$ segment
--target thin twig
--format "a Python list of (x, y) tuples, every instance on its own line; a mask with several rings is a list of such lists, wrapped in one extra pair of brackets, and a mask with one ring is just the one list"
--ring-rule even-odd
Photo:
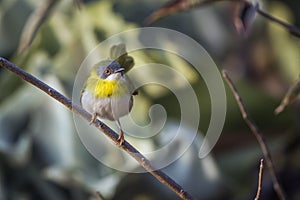
[[(262, 10), (261, 9), (260, 7), (257, 7), (256, 12), (262, 16), (263, 17), (281, 26), (286, 29), (292, 34), (297, 37), (300, 38), (300, 29), (298, 27), (285, 22), (277, 18)], [(247, 5), (252, 5), (253, 3), (251, 1), (247, 0), (236, 0), (249, 4)]]
[[(261, 9), (260, 7), (257, 7), (256, 12), (259, 14), (263, 17), (281, 26), (286, 29), (293, 35), (299, 38), (300, 38), (300, 29), (298, 27), (285, 22), (277, 18), (262, 10)], [(233, 1), (239, 1), (247, 4), (253, 6), (253, 2), (252, 2), (248, 0), (230, 0)]]
[[(149, 160), (144, 156), (135, 148), (131, 144), (126, 141), (121, 145), (119, 145), (118, 134), (111, 129), (105, 124), (101, 121), (97, 119), (92, 124), (103, 133), (117, 145), (122, 149), (132, 156), (144, 169), (150, 173), (155, 177), (162, 183), (168, 187), (176, 193), (181, 199), (187, 200), (196, 199), (186, 191), (177, 183), (170, 177), (163, 172), (159, 170), (155, 170), (155, 168), (151, 165)], [(79, 105), (75, 104), (69, 99), (48, 85), (38, 79), (32, 75), (26, 72), (12, 63), (5, 59), (0, 56), (0, 66), (5, 68), (10, 71), (22, 78), (24, 80), (30, 83), (43, 91), (61, 103), (73, 112), (79, 115), (86, 120), (90, 122), (92, 118), (92, 115), (86, 111)]]
[(18, 49), (18, 52), (21, 53), (27, 49), (31, 44), (34, 39), (35, 35), (37, 34), (38, 30), (48, 18), (51, 12), (55, 6), (59, 1), (57, 0), (48, 0), (46, 1), (41, 3), (30, 16), (27, 21), (23, 29)]
[[(236, 2), (240, 2), (245, 3), (251, 6), (253, 5), (253, 2), (249, 0), (206, 0), (200, 1), (178, 0), (172, 0), (174, 1), (169, 1), (164, 5), (160, 8), (153, 12), (150, 16), (146, 18), (145, 23), (147, 25), (151, 24), (159, 19), (168, 16), (166, 15), (174, 14), (179, 12), (197, 8), (205, 6), (211, 4), (223, 1)], [(262, 10), (258, 7), (255, 11), (263, 17), (269, 20), (278, 24), (286, 29), (292, 34), (297, 37), (300, 38), (300, 30), (299, 28), (288, 23), (284, 22)]]
[(273, 187), (278, 196), (279, 200), (285, 200), (286, 196), (283, 190), (281, 185), (279, 183), (275, 170), (271, 155), (265, 140), (264, 135), (258, 128), (254, 121), (251, 118), (247, 110), (246, 109), (242, 99), (238, 91), (233, 82), (227, 73), (226, 70), (222, 70), (222, 74), (224, 78), (227, 82), (230, 88), (231, 89), (236, 100), (244, 120), (249, 127), (256, 138), (260, 146), (268, 167), (273, 184)]
[(285, 22), (280, 20), (269, 14), (259, 8), (257, 9), (257, 13), (269, 20), (276, 23), (280, 25), (286, 29), (292, 34), (297, 37), (300, 38), (300, 29), (297, 27)]
[(290, 87), (284, 97), (280, 104), (275, 110), (274, 112), (276, 115), (282, 112), (285, 108), (287, 106), (295, 101), (298, 97), (300, 93), (300, 79), (290, 86)]
[(260, 198), (262, 188), (262, 184), (263, 170), (263, 159), (261, 159), (260, 162), (259, 174), (258, 179), (258, 184), (256, 196), (254, 200), (259, 200)]

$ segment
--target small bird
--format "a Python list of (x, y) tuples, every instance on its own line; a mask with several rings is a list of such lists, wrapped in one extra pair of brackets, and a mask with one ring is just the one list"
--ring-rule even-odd
[(133, 97), (136, 93), (134, 89), (133, 85), (127, 75), (124, 73), (125, 69), (121, 67), (120, 63), (115, 60), (105, 60), (96, 64), (92, 69), (89, 76), (86, 81), (82, 91), (80, 101), (84, 109), (91, 113), (93, 115), (92, 118), (91, 123), (98, 117), (102, 119), (106, 119), (117, 122), (120, 129), (120, 133), (118, 139), (120, 145), (124, 144), (124, 136), (123, 132), (119, 118), (123, 116), (128, 114), (131, 110), (133, 105)]

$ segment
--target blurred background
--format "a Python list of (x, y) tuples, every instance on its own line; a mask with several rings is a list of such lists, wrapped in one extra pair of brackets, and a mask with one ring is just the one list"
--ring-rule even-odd
[[(149, 174), (135, 174), (119, 172), (104, 165), (91, 156), (80, 141), (74, 125), (72, 113), (63, 106), (45, 94), (4, 69), (0, 69), (0, 199), (53, 199), (57, 200), (74, 199), (99, 199), (96, 194), (97, 190), (107, 199), (132, 199), (136, 200), (179, 199), (173, 193)], [(300, 139), (299, 130), (300, 118), (299, 113), (300, 105), (297, 99), (280, 114), (275, 116), (274, 111), (280, 103), (288, 90), (299, 78), (300, 68), (300, 39), (291, 35), (288, 31), (258, 15), (246, 36), (237, 32), (232, 19), (235, 10), (233, 4), (224, 1), (174, 14), (155, 21), (151, 26), (168, 28), (182, 32), (197, 41), (205, 48), (219, 68), (228, 70), (236, 85), (250, 114), (264, 134), (271, 151), (279, 178), (289, 199), (300, 199)], [(65, 0), (61, 1), (53, 0), (38, 1), (34, 0), (0, 0), (0, 55), (36, 76), (67, 96), (72, 97), (74, 79), (82, 61), (97, 44), (115, 34), (123, 31), (145, 26), (144, 22), (148, 16), (167, 2), (155, 0), (151, 1), (142, 0), (138, 1), (126, 0), (121, 1), (95, 0), (77, 1)], [(226, 85), (227, 97), (227, 114), (224, 129), (217, 144), (209, 156), (202, 160), (198, 158), (198, 147), (196, 143), (177, 161), (163, 170), (191, 193), (200, 199), (253, 199), (256, 194), (259, 162), (263, 156), (256, 139), (244, 122), (231, 92)], [(153, 104), (160, 104), (165, 107), (168, 115), (168, 126), (171, 132), (173, 125), (180, 123), (180, 112), (174, 95), (167, 90), (148, 88), (142, 88), (139, 96), (136, 101), (141, 107), (135, 107), (136, 118), (147, 124), (147, 109)], [(284, 1), (259, 1), (261, 8), (273, 16), (300, 27), (300, 2), (291, 0)], [(201, 117), (199, 132), (200, 141), (207, 129), (210, 117), (210, 100), (205, 84), (200, 77), (186, 74), (200, 101)], [(158, 53), (144, 52), (134, 58), (141, 62), (160, 62), (172, 66), (175, 62), (172, 57), (165, 58)], [(261, 199), (276, 199), (269, 174), (265, 165)], [(192, 67), (182, 61), (182, 69), (193, 75)], [(153, 145), (151, 140), (135, 146)]]

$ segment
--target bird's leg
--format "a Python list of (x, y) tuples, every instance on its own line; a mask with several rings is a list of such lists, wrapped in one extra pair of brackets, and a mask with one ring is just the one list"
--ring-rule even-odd
[(94, 112), (92, 115), (92, 117), (90, 121), (89, 122), (90, 125), (94, 122), (98, 115), (97, 112)]
[(120, 121), (119, 120), (118, 118), (117, 121), (120, 131), (118, 139), (117, 139), (119, 143), (119, 145), (122, 145), (124, 142), (124, 136)]

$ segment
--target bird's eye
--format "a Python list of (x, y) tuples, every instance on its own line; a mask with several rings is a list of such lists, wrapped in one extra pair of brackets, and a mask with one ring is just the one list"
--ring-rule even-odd
[(108, 75), (111, 73), (110, 69), (107, 69), (103, 72)]

